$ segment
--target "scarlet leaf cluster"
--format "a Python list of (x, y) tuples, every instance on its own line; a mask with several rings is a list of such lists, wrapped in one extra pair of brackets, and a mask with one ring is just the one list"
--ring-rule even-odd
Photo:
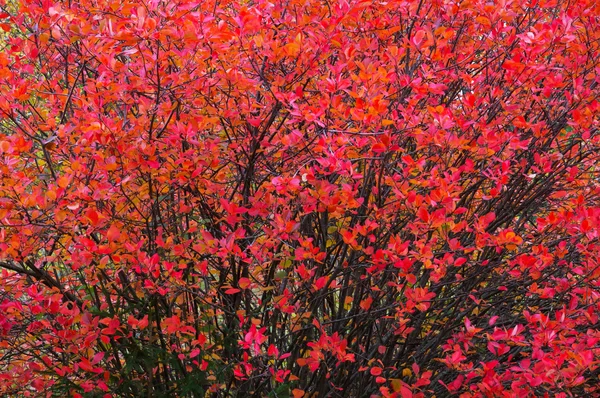
[(600, 393), (600, 179), (600, 4), (595, 0), (335, 0), (147, 0), (0, 0), (0, 395), (34, 397), (419, 397), (459, 395), (463, 397), (595, 396)]

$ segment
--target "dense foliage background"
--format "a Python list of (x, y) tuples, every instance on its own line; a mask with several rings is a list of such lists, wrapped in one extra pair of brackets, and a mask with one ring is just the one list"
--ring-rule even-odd
[(4, 396), (59, 397), (406, 397), (593, 396), (599, 393), (600, 226), (599, 183), (600, 6), (596, 0), (265, 1), (89, 0), (1, 0), (0, 5), (0, 343), (0, 394)]

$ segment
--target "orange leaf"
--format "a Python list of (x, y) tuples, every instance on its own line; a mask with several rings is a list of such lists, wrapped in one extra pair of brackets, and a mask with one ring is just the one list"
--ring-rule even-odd
[(371, 296), (360, 302), (360, 306), (364, 311), (368, 311), (371, 306), (373, 299), (372, 300)]
[(119, 239), (120, 235), (120, 231), (115, 225), (111, 225), (111, 226), (107, 232), (107, 239), (112, 242), (116, 241)]
[(298, 389), (293, 389), (292, 392), (293, 397), (296, 398), (300, 398), (304, 397), (305, 393), (304, 390)]

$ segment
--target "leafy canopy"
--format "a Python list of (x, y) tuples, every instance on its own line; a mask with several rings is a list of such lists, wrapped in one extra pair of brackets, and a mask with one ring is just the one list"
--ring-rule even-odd
[(0, 0), (0, 395), (26, 397), (171, 397), (236, 396), (303, 397), (548, 396), (591, 396), (599, 393), (600, 227), (599, 184), (600, 4), (595, 0), (432, 0), (426, 1), (230, 0)]

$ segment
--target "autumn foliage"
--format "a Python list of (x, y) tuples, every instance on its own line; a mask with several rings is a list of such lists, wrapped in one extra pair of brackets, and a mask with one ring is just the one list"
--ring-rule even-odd
[(600, 6), (596, 0), (386, 0), (246, 0), (0, 0), (0, 396), (15, 397), (461, 397), (599, 396), (600, 392), (600, 131)]

